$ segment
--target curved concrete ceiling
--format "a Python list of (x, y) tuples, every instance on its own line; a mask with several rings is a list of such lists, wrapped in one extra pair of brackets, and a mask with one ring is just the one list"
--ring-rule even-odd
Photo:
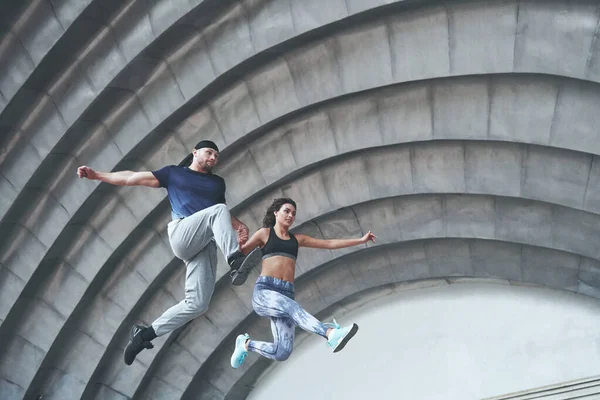
[[(600, 181), (600, 85), (600, 6), (588, 1), (509, 1), (459, 2), (335, 0), (324, 7), (319, 0), (122, 1), (39, 0), (31, 3), (8, 1), (0, 6), (3, 35), (0, 45), (0, 347), (0, 398), (57, 399), (84, 398), (242, 398), (268, 363), (262, 360), (236, 371), (226, 367), (231, 339), (243, 327), (258, 331), (267, 327), (253, 317), (250, 302), (251, 284), (233, 289), (224, 278), (219, 282), (208, 313), (169, 336), (157, 339), (155, 350), (144, 352), (127, 368), (120, 357), (132, 322), (149, 322), (183, 295), (183, 268), (170, 251), (165, 228), (170, 216), (164, 190), (116, 187), (75, 179), (75, 168), (83, 163), (100, 170), (149, 169), (179, 162), (200, 138), (213, 139), (223, 148), (219, 172), (228, 182), (228, 199), (233, 212), (255, 230), (270, 199), (285, 193), (299, 202), (298, 230), (327, 238), (375, 230), (379, 245), (338, 251), (301, 251), (298, 267), (299, 297), (311, 312), (327, 313), (337, 306), (364, 302), (363, 292), (411, 281), (476, 277), (544, 285), (599, 297)], [(228, 270), (220, 259), (219, 278)]]

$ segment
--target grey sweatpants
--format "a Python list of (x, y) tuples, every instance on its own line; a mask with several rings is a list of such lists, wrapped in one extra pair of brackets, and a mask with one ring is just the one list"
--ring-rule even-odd
[(213, 293), (216, 280), (217, 257), (216, 246), (220, 248), (226, 259), (239, 249), (237, 235), (232, 226), (230, 212), (225, 204), (218, 204), (183, 219), (174, 220), (169, 223), (167, 229), (170, 243), (175, 256), (183, 260), (187, 268), (185, 284), (185, 299), (167, 310), (151, 324), (157, 336), (167, 334), (206, 312)]

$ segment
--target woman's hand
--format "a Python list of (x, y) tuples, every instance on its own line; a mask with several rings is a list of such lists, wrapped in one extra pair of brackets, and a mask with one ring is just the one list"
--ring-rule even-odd
[(370, 231), (362, 237), (361, 240), (362, 243), (366, 243), (370, 241), (375, 242), (376, 236)]

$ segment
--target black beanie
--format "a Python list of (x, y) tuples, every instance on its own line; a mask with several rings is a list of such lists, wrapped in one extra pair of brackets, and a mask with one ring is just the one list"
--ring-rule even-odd
[(199, 142), (198, 142), (194, 148), (197, 149), (205, 148), (209, 148), (213, 149), (218, 152), (219, 152), (219, 149), (215, 143), (209, 140), (203, 140)]

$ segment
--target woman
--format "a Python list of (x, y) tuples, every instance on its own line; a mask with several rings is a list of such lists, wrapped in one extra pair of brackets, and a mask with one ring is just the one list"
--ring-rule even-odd
[(325, 337), (334, 353), (340, 351), (359, 329), (357, 324), (341, 328), (334, 319), (333, 324), (324, 324), (308, 313), (294, 300), (294, 287), (295, 263), (299, 246), (326, 249), (339, 249), (366, 243), (375, 240), (375, 236), (369, 232), (359, 239), (340, 239), (326, 240), (316, 239), (302, 234), (294, 235), (288, 232), (296, 217), (296, 204), (291, 198), (279, 198), (274, 201), (267, 211), (263, 221), (263, 227), (254, 234), (242, 247), (244, 254), (257, 247), (262, 247), (262, 272), (256, 281), (252, 300), (254, 309), (258, 315), (270, 318), (274, 342), (270, 343), (252, 340), (247, 333), (237, 336), (234, 353), (231, 358), (232, 368), (239, 368), (250, 350), (267, 358), (279, 361), (286, 360), (292, 352), (296, 325), (307, 331)]

